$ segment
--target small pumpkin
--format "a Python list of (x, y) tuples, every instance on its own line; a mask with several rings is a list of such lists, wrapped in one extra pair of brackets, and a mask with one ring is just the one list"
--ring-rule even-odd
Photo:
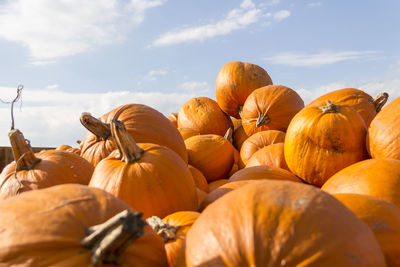
[(287, 165), (292, 172), (303, 180), (311, 184), (319, 187), (323, 185), (327, 179), (340, 170), (352, 164), (367, 158), (366, 146), (365, 142), (366, 134), (366, 129), (364, 121), (358, 113), (351, 107), (344, 105), (337, 105), (330, 103), (326, 105), (317, 107), (307, 107), (300, 111), (292, 120), (287, 130), (284, 145), (284, 154)]
[(209, 186), (209, 192), (211, 192), (223, 185), (229, 182), (229, 179), (225, 179), (227, 178), (223, 179), (220, 179), (213, 181), (208, 184)]
[(254, 166), (245, 168), (240, 170), (233, 175), (229, 178), (229, 182), (239, 181), (244, 180), (258, 180), (262, 179), (283, 180), (297, 182), (303, 182), (290, 172), (284, 169), (268, 166), (263, 165), (261, 166)]
[(200, 133), (196, 131), (189, 128), (178, 128), (178, 130), (180, 133), (183, 139), (185, 140), (190, 137), (197, 135), (201, 134)]
[(304, 103), (303, 101), (296, 91), (288, 87), (281, 85), (268, 85), (254, 90), (248, 97), (243, 105), (242, 116), (242, 123), (244, 130), (248, 136), (250, 136), (255, 133), (267, 130), (276, 130), (285, 131), (294, 115), (304, 107)]
[(143, 213), (144, 218), (152, 216), (163, 217), (174, 212), (184, 210), (196, 210), (198, 205), (197, 201), (196, 188), (193, 178), (186, 164), (179, 155), (167, 147), (148, 143), (136, 144), (133, 138), (127, 131), (122, 122), (114, 119), (110, 124), (112, 135), (117, 145), (118, 149), (101, 161), (96, 167), (90, 181), (89, 186), (100, 188), (109, 192), (123, 200), (134, 209)]
[(237, 149), (240, 151), (243, 144), (248, 137), (248, 136), (245, 132), (242, 125), (240, 125), (240, 126), (236, 128), (233, 134), (233, 143), (236, 149)]
[(228, 129), (233, 127), (230, 117), (225, 114), (214, 100), (207, 97), (195, 97), (184, 103), (179, 111), (178, 116), (178, 128), (189, 128), (201, 134), (214, 134), (224, 136)]
[(275, 143), (277, 144), (272, 144), (261, 149), (253, 154), (246, 164), (246, 168), (248, 167), (264, 165), (273, 167), (280, 168), (290, 171), (286, 163), (284, 155), (284, 143)]
[(209, 188), (208, 185), (207, 180), (203, 174), (197, 169), (191, 165), (188, 165), (188, 167), (191, 173), (197, 188), (207, 193), (209, 192)]
[(178, 113), (170, 113), (167, 118), (171, 121), (176, 128), (178, 128), (178, 123), (177, 125), (178, 117)]
[(245, 62), (235, 61), (226, 64), (220, 69), (216, 81), (215, 89), (217, 102), (223, 111), (231, 116), (239, 119), (242, 108), (247, 98), (255, 89), (272, 84), (271, 76), (261, 67), (255, 64)]

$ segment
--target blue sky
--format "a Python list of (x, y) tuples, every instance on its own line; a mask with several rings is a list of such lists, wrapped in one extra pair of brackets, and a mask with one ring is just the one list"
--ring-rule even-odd
[[(309, 1), (279, 0), (258, 1), (254, 0), (183, 1), (163, 0), (35, 0), (0, 0), (0, 99), (10, 101), (15, 95), (17, 84), (24, 84), (22, 105), (18, 104), (15, 111), (16, 127), (22, 130), (33, 146), (56, 146), (60, 144), (75, 145), (75, 141), (83, 138), (86, 132), (79, 122), (79, 113), (86, 111), (97, 117), (113, 108), (126, 103), (140, 103), (150, 105), (166, 115), (177, 111), (184, 102), (195, 96), (206, 96), (215, 99), (214, 85), (218, 72), (223, 65), (231, 61), (245, 61), (259, 65), (268, 71), (274, 83), (288, 86), (300, 93), (306, 103), (326, 92), (347, 87), (355, 87), (374, 95), (386, 90), (390, 95), (389, 101), (400, 96), (400, 20), (398, 15), (400, 4), (399, 0)], [(10, 126), (9, 104), (0, 106), (0, 145), (9, 145), (7, 134)]]

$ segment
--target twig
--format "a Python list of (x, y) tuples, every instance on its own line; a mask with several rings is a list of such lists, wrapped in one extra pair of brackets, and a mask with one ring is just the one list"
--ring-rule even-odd
[(11, 130), (15, 129), (14, 128), (15, 123), (14, 120), (14, 115), (13, 111), (14, 107), (14, 104), (20, 100), (22, 94), (23, 86), (24, 85), (18, 85), (17, 90), (17, 96), (10, 102), (2, 101), (4, 100), (0, 99), (1, 102), (7, 104), (11, 104), (11, 117), (12, 121), (11, 126)]

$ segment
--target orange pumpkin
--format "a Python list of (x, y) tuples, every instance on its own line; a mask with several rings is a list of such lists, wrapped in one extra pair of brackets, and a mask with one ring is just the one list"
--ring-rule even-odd
[(234, 61), (226, 64), (222, 67), (218, 74), (215, 87), (216, 93), (216, 99), (218, 104), (224, 112), (235, 118), (240, 118), (241, 110), (247, 98), (255, 89), (272, 84), (272, 80), (266, 71), (261, 67), (257, 65), (245, 62)]
[(127, 131), (122, 122), (115, 120), (111, 122), (111, 132), (117, 145), (118, 149), (111, 154), (106, 158), (99, 162), (94, 171), (89, 186), (97, 187), (105, 190), (120, 198), (134, 209), (142, 212), (144, 217), (156, 216), (163, 217), (174, 212), (184, 210), (196, 210), (198, 206), (196, 192), (196, 187), (192, 176), (185, 162), (173, 151), (167, 147), (148, 143), (136, 144), (132, 137)]
[(400, 130), (399, 126), (400, 122), (400, 97), (394, 100), (390, 103), (378, 113), (372, 121), (369, 128), (368, 127), (367, 144), (368, 150), (372, 158), (387, 158), (400, 159), (400, 146), (399, 142), (400, 134)]
[(345, 88), (330, 92), (319, 97), (307, 105), (307, 107), (325, 105), (329, 101), (334, 104), (341, 105), (347, 105), (353, 107), (361, 116), (364, 120), (367, 127), (369, 126), (372, 120), (375, 116), (381, 109), (386, 102), (388, 98), (388, 94), (384, 93), (380, 94), (374, 98), (373, 98), (368, 94), (361, 90), (353, 88)]
[(163, 241), (148, 225), (143, 229), (145, 224), (140, 215), (123, 202), (105, 191), (78, 184), (63, 184), (44, 189), (31, 191), (0, 202), (0, 261), (3, 266), (118, 266), (126, 267), (131, 266), (156, 267), (167, 266), (167, 261)]
[(220, 179), (213, 181), (208, 184), (209, 186), (209, 192), (211, 192), (223, 185), (229, 182), (229, 179)]
[(202, 190), (198, 188), (196, 188), (197, 193), (198, 207), (200, 206), (200, 202), (201, 204), (202, 202), (208, 194), (209, 193), (207, 193)]
[(215, 134), (210, 134), (206, 135), (199, 135), (191, 137), (185, 140), (186, 145), (189, 157), (189, 164), (201, 171), (209, 183), (215, 180), (227, 178), (234, 164), (235, 149), (231, 143), (223, 137)]
[(252, 155), (247, 164), (246, 167), (258, 166), (263, 165), (280, 168), (290, 171), (286, 163), (284, 155), (284, 143), (278, 143), (276, 144), (272, 144), (261, 149)]
[(176, 212), (167, 216), (161, 220), (161, 219), (155, 216), (151, 217), (147, 219), (147, 223), (156, 231), (159, 236), (163, 238), (168, 261), (168, 265), (171, 267), (175, 266), (176, 259), (181, 248), (187, 233), (193, 224), (197, 219), (201, 213), (189, 211), (183, 211), (181, 212)]
[(59, 150), (45, 150), (35, 154), (32, 150), (31, 146), (26, 141), (22, 133), (18, 129), (10, 130), (9, 137), (15, 160), (6, 166), (0, 174), (0, 199), (8, 198), (27, 191), (45, 188), (60, 184), (73, 183), (77, 183), (86, 185), (88, 184), (94, 169), (90, 163), (78, 155), (73, 153)]
[(340, 171), (327, 180), (321, 189), (331, 194), (348, 193), (361, 194), (373, 196), (393, 203), (400, 207), (400, 160), (390, 159), (368, 159), (363, 161), (355, 163)]
[(250, 183), (234, 190), (219, 198), (205, 209), (195, 222), (186, 236), (185, 250), (186, 266), (337, 266), (386, 266), (384, 257), (373, 233), (367, 225), (357, 218), (355, 214), (348, 209), (332, 196), (312, 186), (299, 183), (281, 181), (263, 180)]
[(400, 266), (400, 208), (391, 203), (371, 196), (356, 194), (335, 194), (334, 196), (353, 212), (357, 217), (368, 225), (374, 233), (377, 240), (384, 255), (388, 266)]
[(248, 136), (245, 132), (242, 125), (241, 125), (237, 128), (236, 128), (233, 134), (233, 143), (236, 148), (240, 151), (242, 146), (242, 145), (248, 137)]
[(190, 137), (197, 135), (201, 134), (200, 133), (193, 130), (189, 128), (178, 128), (178, 130), (180, 133), (183, 139), (185, 140)]
[(224, 136), (228, 129), (233, 127), (230, 118), (223, 112), (215, 101), (207, 97), (195, 97), (184, 103), (179, 111), (178, 116), (178, 128), (189, 128), (201, 134), (214, 134)]
[(198, 188), (203, 191), (207, 193), (209, 192), (209, 190), (207, 180), (203, 174), (197, 169), (191, 165), (188, 165), (188, 167), (191, 173), (195, 183)]
[(178, 113), (170, 113), (168, 117), (167, 117), (173, 124), (177, 129), (178, 126), (177, 122), (178, 120)]
[(241, 119), (236, 119), (238, 118), (231, 117), (231, 120), (233, 125), (233, 129), (236, 130), (241, 124)]
[(367, 155), (365, 142), (366, 134), (366, 129), (364, 121), (354, 109), (348, 106), (336, 105), (331, 103), (325, 106), (305, 108), (296, 115), (291, 122), (286, 133), (284, 145), (284, 153), (286, 162), (290, 170), (299, 177), (309, 183), (320, 187), (331, 176), (342, 169), (356, 162), (366, 159)]
[(240, 170), (233, 175), (229, 178), (229, 182), (239, 181), (244, 180), (258, 180), (262, 179), (283, 180), (297, 182), (303, 182), (289, 171), (279, 168), (267, 166), (254, 166), (252, 167), (248, 167)]
[(293, 89), (280, 85), (271, 85), (259, 88), (253, 91), (248, 97), (243, 105), (242, 116), (242, 123), (244, 130), (248, 136), (250, 136), (255, 133), (267, 130), (276, 130), (285, 131), (294, 115), (304, 107), (304, 103), (300, 96)]
[(156, 110), (148, 106), (140, 104), (128, 104), (115, 108), (97, 119), (87, 113), (83, 113), (80, 118), (82, 125), (86, 127), (89, 131), (80, 143), (81, 155), (95, 166), (97, 165), (99, 161), (109, 155), (116, 147), (112, 139), (109, 124), (114, 119), (123, 121), (128, 131), (138, 143), (152, 143), (166, 146), (180, 155), (185, 162), (187, 162), (187, 153), (185, 148), (184, 141), (176, 127), (162, 114)]
[(240, 150), (240, 159), (239, 164), (241, 168), (245, 167), (248, 161), (254, 153), (267, 146), (278, 143), (283, 143), (285, 138), (285, 133), (281, 131), (275, 130), (269, 130), (265, 131), (258, 132), (249, 137), (244, 141)]

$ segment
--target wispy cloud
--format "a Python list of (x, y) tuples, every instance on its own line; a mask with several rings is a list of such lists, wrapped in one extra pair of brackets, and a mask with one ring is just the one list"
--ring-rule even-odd
[(165, 76), (168, 72), (167, 70), (161, 69), (159, 70), (152, 70), (147, 73), (144, 77), (144, 79), (150, 81), (154, 81), (158, 79), (158, 77), (163, 76)]
[(304, 66), (311, 67), (321, 66), (351, 60), (375, 60), (381, 58), (381, 51), (343, 51), (335, 52), (331, 51), (327, 51), (313, 54), (290, 52), (281, 53), (267, 58), (265, 60), (273, 64), (285, 65), (289, 66), (302, 67)]
[(138, 25), (144, 20), (146, 10), (163, 4), (166, 0), (132, 0), (128, 1), (110, 0), (88, 0), (84, 1), (76, 0), (63, 1), (59, 0), (13, 0), (0, 3), (0, 38), (10, 41), (19, 43), (28, 48), (32, 63), (38, 65), (47, 64), (57, 59), (88, 51), (98, 46), (122, 41), (129, 30)]
[(207, 82), (203, 81), (204, 82), (196, 81), (188, 81), (183, 83), (179, 86), (181, 90), (181, 91), (190, 93), (197, 94), (197, 96), (203, 95), (209, 93), (211, 89), (211, 87)]
[(193, 41), (203, 41), (207, 39), (222, 35), (226, 35), (234, 31), (246, 28), (248, 26), (257, 22), (262, 18), (271, 17), (278, 21), (290, 16), (290, 12), (285, 10), (278, 12), (272, 16), (264, 16), (264, 6), (257, 6), (250, 0), (244, 0), (239, 7), (232, 10), (222, 19), (214, 23), (168, 32), (162, 35), (153, 42), (149, 47), (154, 47), (171, 45)]
[(317, 7), (322, 6), (322, 3), (320, 2), (311, 2), (306, 5), (309, 7)]

